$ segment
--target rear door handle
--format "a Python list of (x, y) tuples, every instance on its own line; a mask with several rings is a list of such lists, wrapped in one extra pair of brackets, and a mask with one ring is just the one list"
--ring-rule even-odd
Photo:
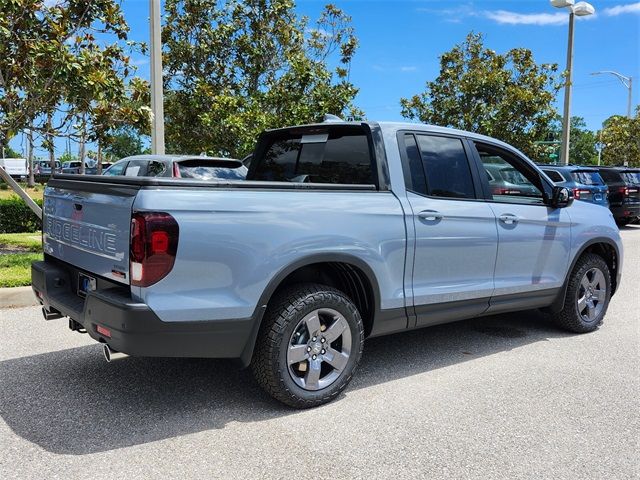
[(499, 220), (505, 224), (508, 225), (513, 225), (518, 223), (518, 218), (516, 215), (510, 214), (503, 214), (499, 216)]
[(433, 210), (425, 210), (418, 213), (418, 217), (424, 220), (429, 221), (435, 221), (440, 220), (444, 217), (443, 216), (440, 212)]

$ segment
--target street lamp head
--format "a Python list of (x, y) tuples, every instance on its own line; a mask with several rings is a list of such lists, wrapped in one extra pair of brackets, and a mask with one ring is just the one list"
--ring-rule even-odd
[(582, 1), (574, 5), (572, 9), (573, 13), (577, 16), (587, 16), (591, 15), (595, 13), (595, 8), (590, 4), (586, 2)]
[(560, 8), (571, 7), (575, 4), (575, 0), (550, 0), (550, 2), (553, 7)]

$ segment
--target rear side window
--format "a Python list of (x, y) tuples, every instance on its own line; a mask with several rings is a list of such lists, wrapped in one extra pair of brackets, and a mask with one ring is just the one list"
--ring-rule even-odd
[(374, 184), (372, 169), (372, 162), (367, 135), (362, 130), (338, 128), (322, 133), (288, 135), (273, 139), (267, 146), (264, 156), (258, 162), (252, 174), (252, 180), (302, 182), (342, 184)]
[(631, 171), (629, 172), (625, 172), (622, 174), (624, 178), (627, 183), (636, 184), (640, 184), (640, 172), (635, 172)]
[(475, 193), (469, 163), (461, 140), (456, 138), (434, 136), (428, 135), (416, 135), (426, 178), (428, 195), (440, 197), (470, 199), (475, 197)]
[(148, 164), (147, 176), (154, 177), (164, 176), (167, 170), (165, 163), (156, 161), (150, 161)]
[(574, 181), (581, 184), (586, 185), (601, 185), (602, 181), (600, 176), (597, 172), (591, 171), (575, 171), (571, 172), (571, 176)]
[(565, 180), (560, 173), (554, 170), (546, 170), (545, 168), (544, 172), (552, 181), (557, 183), (560, 182), (564, 182)]

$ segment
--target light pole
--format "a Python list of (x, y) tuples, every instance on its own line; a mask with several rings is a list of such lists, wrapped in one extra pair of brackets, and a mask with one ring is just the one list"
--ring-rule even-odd
[(627, 77), (617, 72), (613, 71), (600, 71), (591, 73), (591, 75), (611, 74), (617, 77), (621, 82), (628, 90), (627, 113), (627, 117), (630, 118), (632, 117), (632, 77)]
[(164, 129), (163, 94), (162, 61), (160, 0), (150, 0), (150, 46), (151, 68), (151, 107), (153, 116), (152, 119), (152, 139), (151, 148), (153, 154), (165, 154)]
[(565, 86), (562, 133), (561, 156), (561, 163), (565, 164), (569, 164), (570, 126), (570, 114), (572, 81), (573, 71), (572, 73), (573, 53), (574, 27), (575, 16), (587, 16), (595, 13), (595, 8), (588, 3), (582, 1), (577, 3), (573, 0), (550, 0), (550, 3), (557, 8), (569, 8), (570, 12), (569, 17), (568, 44), (567, 51), (567, 62), (566, 66), (567, 74)]

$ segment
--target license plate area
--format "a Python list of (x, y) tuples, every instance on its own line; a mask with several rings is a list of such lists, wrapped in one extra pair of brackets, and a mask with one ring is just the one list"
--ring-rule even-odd
[(594, 200), (597, 201), (601, 201), (602, 199), (602, 194), (598, 193), (594, 194)]
[(96, 279), (88, 275), (79, 272), (78, 277), (78, 283), (77, 294), (82, 297), (86, 297), (87, 292), (96, 290)]

